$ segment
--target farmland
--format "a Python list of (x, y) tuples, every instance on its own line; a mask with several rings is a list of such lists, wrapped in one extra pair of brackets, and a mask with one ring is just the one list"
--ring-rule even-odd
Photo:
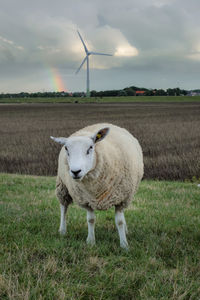
[(189, 180), (200, 177), (200, 102), (188, 103), (189, 102), (133, 103), (66, 103), (54, 104), (50, 103), (30, 104), (0, 104), (0, 172), (39, 175), (56, 175), (57, 163), (57, 159), (60, 147), (52, 142), (49, 137), (50, 135), (57, 136), (68, 136), (76, 130), (87, 125), (99, 122), (109, 122), (126, 128), (136, 137), (137, 137), (143, 148), (145, 167), (145, 179), (176, 180)]

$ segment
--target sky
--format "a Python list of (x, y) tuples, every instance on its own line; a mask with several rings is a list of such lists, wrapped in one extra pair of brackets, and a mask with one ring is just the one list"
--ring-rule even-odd
[(129, 86), (134, 86), (150, 88), (170, 88), (179, 87), (185, 89), (195, 89), (200, 88), (200, 0), (194, 0), (99, 0), (18, 0), (0, 0), (0, 93), (60, 91), (64, 90), (69, 92), (86, 91), (86, 70), (85, 65), (79, 73), (75, 74), (85, 56), (84, 49), (77, 32), (79, 30), (89, 50), (111, 54), (114, 56), (90, 56), (90, 90), (101, 90), (122, 89)]

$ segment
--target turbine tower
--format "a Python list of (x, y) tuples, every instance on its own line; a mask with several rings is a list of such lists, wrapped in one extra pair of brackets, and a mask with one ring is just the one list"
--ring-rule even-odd
[(86, 61), (87, 61), (87, 73), (86, 90), (86, 96), (89, 97), (90, 97), (90, 90), (89, 73), (89, 56), (92, 55), (97, 55), (112, 56), (111, 54), (100, 53), (88, 51), (88, 50), (79, 31), (77, 31), (83, 45), (86, 55), (79, 68), (77, 69), (76, 74), (78, 73)]

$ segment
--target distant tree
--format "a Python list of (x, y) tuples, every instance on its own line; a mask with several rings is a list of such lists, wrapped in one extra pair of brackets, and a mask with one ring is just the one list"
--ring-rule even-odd
[(139, 88), (135, 86), (131, 86), (130, 88), (134, 91), (139, 90)]
[(95, 90), (92, 90), (90, 94), (92, 98), (93, 97), (97, 97), (97, 93), (98, 94)]
[(158, 96), (164, 96), (168, 94), (162, 89), (158, 89), (158, 91), (157, 89), (155, 95)]
[(135, 96), (135, 89), (134, 91), (131, 87), (129, 88), (125, 88), (124, 91), (126, 92), (127, 96)]
[(176, 96), (180, 96), (181, 93), (180, 88), (175, 88), (175, 94)]
[(175, 90), (170, 88), (167, 89), (167, 94), (170, 96), (175, 96)]
[(127, 96), (127, 92), (124, 90), (119, 90), (119, 91), (118, 95), (121, 96)]
[(74, 92), (73, 95), (73, 97), (84, 97), (85, 95), (85, 93), (83, 92)]
[[(185, 95), (184, 96), (188, 94), (188, 91), (186, 90), (181, 90), (181, 95)], [(200, 90), (199, 91), (200, 93)]]
[(146, 96), (154, 96), (155, 94), (153, 90), (147, 90), (145, 93)]

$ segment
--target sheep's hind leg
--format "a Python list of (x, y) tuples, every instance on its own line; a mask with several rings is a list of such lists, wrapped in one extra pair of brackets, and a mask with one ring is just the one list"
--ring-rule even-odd
[(95, 230), (94, 232), (95, 226), (95, 215), (93, 210), (89, 209), (87, 209), (87, 216), (88, 230), (87, 243), (87, 244), (94, 245), (95, 245)]
[(120, 241), (120, 246), (125, 249), (128, 250), (128, 243), (126, 237), (127, 227), (124, 215), (123, 210), (119, 210), (116, 206), (115, 213), (115, 220), (116, 226), (118, 230)]

